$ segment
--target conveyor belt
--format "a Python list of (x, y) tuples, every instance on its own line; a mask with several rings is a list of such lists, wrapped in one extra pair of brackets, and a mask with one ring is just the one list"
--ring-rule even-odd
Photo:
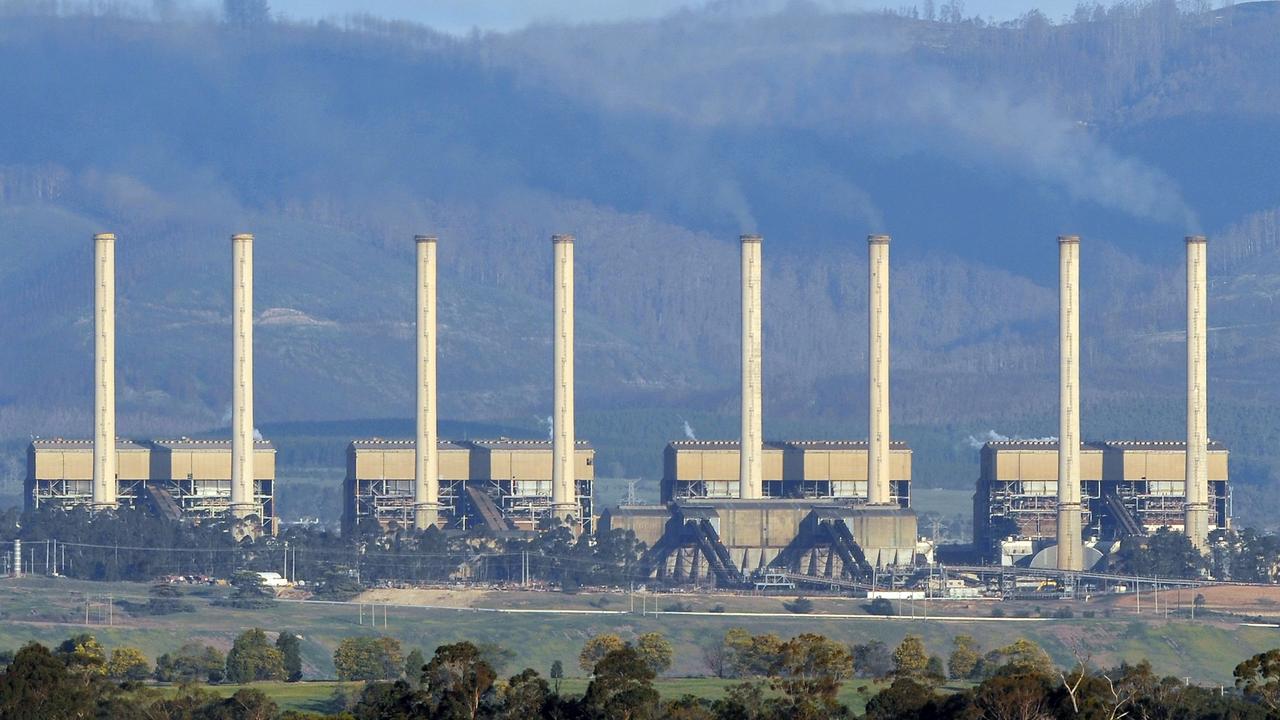
[(1109, 511), (1119, 525), (1123, 536), (1143, 536), (1147, 534), (1144, 527), (1123, 503), (1120, 497), (1113, 493), (1106, 493), (1105, 500)]
[(144, 483), (144, 489), (154, 510), (159, 516), (172, 521), (178, 521), (182, 514), (179, 505), (168, 490), (154, 483)]
[(492, 498), (474, 486), (468, 485), (466, 490), (471, 503), (475, 508), (485, 525), (494, 531), (506, 531), (511, 529)]

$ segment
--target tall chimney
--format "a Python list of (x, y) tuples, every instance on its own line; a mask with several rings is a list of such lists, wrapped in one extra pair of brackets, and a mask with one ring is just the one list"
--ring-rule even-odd
[(883, 505), (891, 503), (890, 469), (889, 358), (889, 249), (890, 237), (886, 235), (872, 235), (868, 237), (869, 255), (869, 428), (868, 451), (868, 505)]
[(437, 373), (436, 260), (437, 237), (419, 235), (415, 237), (417, 253), (417, 423), (414, 508), (414, 525), (421, 530), (438, 523), (439, 469), (437, 414)]
[(1082, 571), (1083, 558), (1081, 513), (1079, 378), (1079, 236), (1059, 236), (1060, 278), (1060, 415), (1058, 465), (1057, 570)]
[(253, 248), (254, 235), (250, 234), (237, 234), (232, 237), (233, 255), (233, 380), (231, 510), (233, 517), (242, 518), (258, 512), (254, 499), (254, 454), (253, 381)]
[(573, 259), (574, 239), (572, 235), (557, 235), (552, 238), (554, 253), (554, 385), (552, 502), (554, 515), (559, 519), (576, 518), (578, 514), (575, 485), (574, 374), (574, 296)]
[(95, 430), (93, 450), (94, 461), (92, 495), (92, 504), (96, 507), (110, 508), (117, 506), (117, 458), (115, 416), (115, 234), (101, 233), (94, 236), (95, 260)]
[(757, 499), (762, 497), (763, 456), (762, 403), (762, 308), (761, 271), (762, 239), (759, 235), (741, 235), (741, 257), (742, 327), (740, 475), (739, 499)]
[(1190, 236), (1186, 238), (1187, 262), (1187, 440), (1185, 482), (1185, 532), (1195, 547), (1204, 551), (1207, 544), (1209, 507), (1207, 410), (1207, 242), (1205, 236)]

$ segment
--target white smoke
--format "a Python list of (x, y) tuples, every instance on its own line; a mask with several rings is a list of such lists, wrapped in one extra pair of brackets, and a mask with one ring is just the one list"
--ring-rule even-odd
[(687, 440), (697, 440), (696, 434), (687, 419), (682, 418), (683, 432)]
[(1023, 440), (1031, 442), (1056, 442), (1058, 438), (1055, 436), (1049, 436), (1033, 438), (1027, 438), (1019, 436), (1008, 436), (998, 432), (993, 429), (989, 429), (982, 433), (970, 435), (966, 438), (965, 442), (971, 449), (978, 450), (982, 448), (987, 442), (997, 442), (1013, 440)]
[(554, 421), (552, 416), (549, 415), (544, 418), (540, 418), (534, 417), (539, 426), (545, 425), (547, 429), (547, 440), (554, 440)]
[(263, 441), (264, 438), (261, 432), (255, 427), (253, 431), (253, 436), (255, 441)]

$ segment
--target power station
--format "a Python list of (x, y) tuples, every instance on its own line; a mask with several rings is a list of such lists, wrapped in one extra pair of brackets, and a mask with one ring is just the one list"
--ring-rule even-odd
[[(406, 439), (359, 438), (348, 445), (342, 528), (349, 533), (375, 525), (381, 531), (486, 528), (497, 533), (534, 532), (565, 525), (578, 535), (598, 528), (631, 530), (646, 546), (642, 572), (657, 581), (743, 586), (768, 573), (798, 573), (841, 581), (892, 568), (932, 563), (936, 547), (920, 538), (912, 505), (912, 448), (893, 437), (890, 413), (890, 236), (867, 237), (867, 437), (832, 440), (766, 440), (764, 418), (763, 237), (740, 236), (740, 433), (736, 439), (671, 441), (664, 452), (659, 505), (624, 505), (597, 515), (595, 505), (595, 449), (575, 432), (574, 236), (552, 236), (552, 401), (549, 440), (439, 438), (437, 278), (439, 239), (424, 234), (414, 237), (416, 271), (414, 437)], [(1059, 236), (1058, 433), (1053, 439), (992, 441), (983, 446), (973, 508), (976, 552), (990, 565), (1025, 565), (1072, 574), (1091, 569), (1124, 538), (1141, 537), (1165, 526), (1183, 531), (1203, 551), (1213, 530), (1230, 527), (1231, 507), (1227, 449), (1207, 434), (1207, 243), (1203, 236), (1186, 237), (1186, 437), (1173, 440), (1086, 440), (1082, 438), (1080, 237)], [(116, 435), (115, 234), (94, 235), (94, 431), (92, 439), (36, 439), (29, 446), (26, 506), (84, 506), (105, 513), (119, 507), (145, 507), (176, 520), (233, 519), (244, 533), (277, 532), (275, 447), (254, 430), (253, 234), (232, 236), (231, 383), (230, 438), (127, 440)]]
[(232, 236), (232, 434), (230, 440), (180, 438), (175, 440), (128, 440), (117, 437), (115, 399), (115, 234), (101, 233), (94, 236), (94, 439), (34, 439), (29, 448), (23, 504), (32, 510), (46, 505), (85, 506), (108, 511), (121, 505), (150, 507), (157, 513), (173, 519), (205, 519), (230, 516), (241, 523), (240, 532), (274, 534), (278, 529), (274, 507), (275, 447), (257, 436), (253, 421), (253, 235), (239, 234)]
[[(911, 565), (931, 559), (932, 548), (918, 541), (916, 516), (910, 508), (911, 451), (904, 445), (891, 443), (889, 408), (889, 236), (873, 235), (868, 238), (869, 440), (764, 442), (763, 438), (761, 236), (741, 236), (741, 285), (742, 295), (741, 434), (738, 442), (673, 442), (667, 447), (661, 506), (625, 506), (606, 512), (606, 526), (632, 530), (649, 548), (641, 563), (653, 578), (671, 582), (711, 582), (725, 587), (745, 586), (753, 576), (771, 571), (810, 571), (835, 579), (858, 576), (885, 566)], [(739, 468), (734, 496), (733, 465)]]
[(1089, 569), (1123, 538), (1142, 537), (1163, 526), (1185, 532), (1195, 547), (1206, 550), (1210, 531), (1230, 527), (1230, 496), (1227, 448), (1210, 438), (1207, 429), (1207, 240), (1202, 236), (1186, 237), (1187, 321), (1187, 437), (1179, 440), (1082, 441), (1080, 437), (1079, 237), (1059, 237), (1060, 287), (1060, 367), (1059, 436), (1051, 440), (989, 442), (982, 448), (980, 473), (974, 499), (975, 546), (987, 562), (1009, 565), (1024, 564), (1067, 571)]
[(574, 436), (574, 237), (566, 234), (552, 237), (554, 289), (553, 316), (553, 391), (552, 436), (550, 442), (501, 438), (486, 440), (440, 440), (437, 435), (436, 395), (436, 263), (438, 238), (417, 236), (417, 435), (415, 440), (360, 439), (349, 445), (344, 497), (343, 527), (352, 532), (361, 522), (374, 522), (384, 529), (438, 527), (446, 530), (483, 526), (495, 531), (533, 531), (554, 524), (563, 524), (578, 532), (590, 532), (594, 526), (594, 449)]

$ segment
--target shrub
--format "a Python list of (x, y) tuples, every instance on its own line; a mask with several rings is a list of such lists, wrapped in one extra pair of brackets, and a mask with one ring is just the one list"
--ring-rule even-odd
[(895, 609), (892, 602), (885, 598), (876, 598), (869, 603), (863, 606), (867, 613), (874, 615), (888, 616), (895, 614)]
[(800, 614), (807, 614), (813, 611), (813, 602), (805, 597), (801, 596), (790, 602), (783, 602), (784, 608), (793, 613)]

